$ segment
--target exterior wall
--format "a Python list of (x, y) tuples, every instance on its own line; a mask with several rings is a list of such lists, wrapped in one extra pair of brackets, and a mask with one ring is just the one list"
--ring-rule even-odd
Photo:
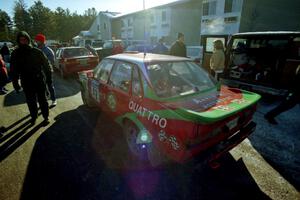
[(111, 21), (110, 17), (109, 17), (104, 13), (100, 12), (93, 23), (89, 30), (89, 31), (94, 35), (95, 39), (103, 40), (107, 40), (111, 39), (112, 35), (111, 30)]
[(100, 14), (98, 14), (92, 25), (89, 30), (95, 37), (95, 39), (102, 39), (102, 36), (100, 32), (100, 29), (98, 30), (99, 27), (98, 26), (100, 23)]
[(198, 0), (194, 0), (196, 1), (192, 1), (172, 7), (171, 12), (171, 25), (170, 34), (168, 40), (169, 43), (173, 43), (177, 38), (177, 34), (178, 32), (182, 32), (185, 36), (185, 44), (187, 45), (191, 45), (195, 46), (200, 45), (200, 21), (202, 13), (201, 9), (202, 1)]
[(122, 22), (120, 18), (114, 18), (116, 19), (112, 19), (111, 25), (113, 26), (111, 26), (112, 30), (112, 36), (118, 39), (122, 38), (121, 37), (122, 30), (121, 32), (122, 24)]
[[(199, 27), (201, 15), (201, 1), (197, 0), (191, 0), (180, 4), (170, 5), (161, 6), (134, 13), (119, 17), (113, 19), (113, 32), (119, 32), (117, 24), (120, 23), (122, 24), (121, 30), (121, 38), (124, 40), (146, 40), (153, 43), (157, 42), (161, 37), (164, 37), (167, 44), (170, 45), (177, 39), (177, 33), (180, 32), (184, 33), (187, 46), (188, 45), (200, 45), (200, 29)], [(128, 20), (133, 22), (133, 24), (128, 24)]]
[(149, 12), (148, 18), (149, 24), (147, 25), (151, 25), (148, 28), (149, 32), (148, 33), (152, 42), (154, 42), (158, 41), (161, 37), (165, 37), (166, 38), (170, 35), (171, 19), (171, 14), (172, 8), (168, 7), (162, 7), (164, 8), (150, 9)]
[(232, 0), (232, 10), (228, 12), (225, 12), (225, 4), (226, 0), (203, 0), (202, 11), (203, 12), (204, 10), (205, 5), (209, 4), (208, 9), (208, 14), (203, 13), (202, 20), (201, 21), (201, 35), (230, 35), (239, 32), (243, 0)]
[(134, 36), (134, 15), (128, 15), (128, 16), (121, 18), (121, 38), (126, 39), (124, 38), (128, 39), (132, 39)]
[(244, 0), (241, 19), (241, 24), (239, 32), (258, 31), (295, 31), (300, 30), (300, 0), (271, 0), (273, 1), (267, 0)]

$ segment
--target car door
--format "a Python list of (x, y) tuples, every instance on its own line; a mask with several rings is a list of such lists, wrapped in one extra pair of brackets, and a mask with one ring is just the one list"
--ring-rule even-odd
[(131, 88), (131, 76), (133, 64), (126, 62), (121, 61), (117, 61), (114, 65), (110, 76), (106, 93), (105, 104), (105, 109), (110, 115), (110, 116), (114, 118), (122, 115), (129, 111), (128, 104), (129, 104)]
[(108, 81), (112, 68), (114, 64), (114, 60), (108, 59), (103, 59), (94, 70), (93, 73), (93, 77), (89, 79), (89, 86), (90, 96), (100, 109), (103, 110), (104, 103), (107, 91), (107, 85)]

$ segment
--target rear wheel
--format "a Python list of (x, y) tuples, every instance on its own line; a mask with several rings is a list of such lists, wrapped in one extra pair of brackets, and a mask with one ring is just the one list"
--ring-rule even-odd
[(137, 143), (137, 139), (139, 135), (140, 130), (139, 129), (134, 123), (128, 120), (127, 119), (124, 123), (123, 130), (126, 140), (129, 151), (129, 152), (133, 157), (139, 161), (143, 161), (148, 163), (146, 164), (150, 164), (153, 168), (154, 167), (158, 166), (168, 161), (167, 160), (166, 157), (161, 154), (154, 145), (153, 142), (144, 144), (139, 144)]

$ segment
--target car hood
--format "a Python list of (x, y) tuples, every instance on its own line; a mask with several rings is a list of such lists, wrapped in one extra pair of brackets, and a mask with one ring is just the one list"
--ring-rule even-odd
[(181, 100), (174, 102), (164, 104), (173, 110), (186, 119), (199, 122), (212, 123), (221, 120), (238, 112), (256, 103), (260, 99), (260, 95), (250, 92), (233, 88), (229, 88), (225, 86), (221, 86), (220, 90), (215, 89), (195, 96), (185, 98)]

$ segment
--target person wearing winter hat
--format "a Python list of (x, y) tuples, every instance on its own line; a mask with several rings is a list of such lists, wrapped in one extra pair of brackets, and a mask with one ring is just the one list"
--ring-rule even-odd
[[(46, 39), (45, 35), (41, 34), (37, 34), (35, 38), (35, 42), (37, 43), (38, 48), (42, 50), (42, 52), (46, 55), (52, 66), (54, 66), (54, 60), (55, 58), (54, 53), (52, 50), (52, 49), (45, 45)], [(50, 76), (47, 82), (47, 87), (50, 94), (50, 99), (51, 97), (52, 102), (51, 106), (53, 107), (56, 106), (57, 102), (56, 100), (55, 89), (53, 85), (53, 81), (52, 74), (51, 72), (51, 78)]]
[(46, 95), (46, 83), (45, 83), (51, 74), (51, 65), (46, 57), (42, 51), (37, 48), (33, 47), (31, 43), (31, 39), (27, 32), (22, 31), (17, 34), (17, 39), (18, 47), (12, 52), (11, 59), (11, 72), (14, 89), (19, 92), (21, 88), (19, 85), (18, 80), (21, 79), (21, 85), (25, 94), (26, 100), (29, 110), (31, 117), (31, 125), (35, 124), (35, 122), (38, 116), (38, 110), (37, 101), (38, 101), (41, 112), (44, 119), (43, 124), (45, 125), (49, 124), (48, 118), (49, 114), (49, 109), (47, 100)]

